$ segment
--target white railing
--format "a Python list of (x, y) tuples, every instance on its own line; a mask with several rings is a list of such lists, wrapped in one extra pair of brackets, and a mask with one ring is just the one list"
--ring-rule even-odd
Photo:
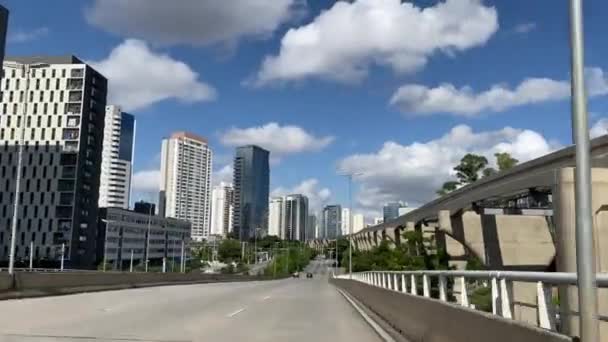
[[(448, 279), (453, 280), (453, 284), (451, 294), (456, 294), (455, 298), (460, 305), (470, 308), (475, 308), (469, 301), (469, 288), (476, 283), (481, 283), (491, 288), (491, 295), (492, 313), (510, 319), (514, 319), (513, 282), (531, 283), (536, 284), (536, 297), (537, 325), (545, 329), (556, 330), (557, 310), (552, 300), (553, 288), (559, 285), (577, 285), (576, 273), (556, 272), (493, 271), (473, 271), (436, 270), (432, 271), (373, 271), (356, 273), (352, 273), (352, 279), (369, 285), (412, 295), (419, 295), (421, 284), (422, 296), (431, 298), (432, 286), (432, 278), (437, 278), (437, 299), (449, 302)], [(608, 287), (608, 273), (597, 273), (597, 287), (602, 288)], [(342, 279), (350, 279), (349, 273), (335, 277)], [(600, 320), (607, 321), (606, 317), (600, 316)], [(578, 315), (575, 311), (569, 315)]]

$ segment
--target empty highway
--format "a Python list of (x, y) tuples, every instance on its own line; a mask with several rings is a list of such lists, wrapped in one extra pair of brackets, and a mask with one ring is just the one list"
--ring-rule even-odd
[(288, 279), (275, 281), (171, 286), (80, 294), (64, 296), (4, 301), (0, 303), (0, 341), (38, 342), (63, 341), (247, 341), (381, 341), (377, 335), (350, 305), (327, 281), (326, 269), (321, 262), (313, 262), (308, 268), (317, 272), (314, 279)]

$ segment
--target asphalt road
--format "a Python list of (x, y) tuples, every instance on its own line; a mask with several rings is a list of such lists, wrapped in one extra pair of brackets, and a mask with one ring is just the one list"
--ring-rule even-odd
[(0, 342), (99, 341), (263, 341), (328, 341), (371, 342), (381, 340), (350, 305), (327, 281), (328, 269), (322, 261), (314, 261), (307, 269), (316, 273), (314, 279), (289, 279), (274, 281), (170, 286), (102, 292), (64, 296), (4, 301), (0, 302)]

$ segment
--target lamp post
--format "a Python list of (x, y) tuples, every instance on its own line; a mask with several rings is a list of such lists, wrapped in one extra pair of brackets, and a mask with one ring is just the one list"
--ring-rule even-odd
[(146, 249), (145, 247), (145, 270), (146, 274), (148, 272), (149, 262), (149, 250), (150, 234), (150, 230), (152, 211), (152, 205), (150, 205), (149, 208), (149, 212), (147, 226)]
[(23, 122), (20, 128), (18, 148), (18, 159), (16, 181), (14, 196), (13, 212), (11, 224), (11, 235), (9, 257), (9, 275), (14, 273), (15, 252), (19, 203), (22, 177), (23, 153), (25, 142), (25, 126), (27, 125), (28, 109), (27, 110), (30, 75), (30, 69), (47, 67), (49, 64), (41, 63), (24, 64), (20, 63), (7, 63), (3, 65), (8, 68), (20, 70), (25, 77), (25, 88), (22, 109)]
[(352, 172), (348, 173), (343, 173), (342, 175), (348, 178), (348, 186), (349, 208), (349, 233), (348, 237), (349, 247), (349, 279), (352, 279), (352, 248), (353, 222), (353, 215), (352, 192), (352, 178), (355, 176), (362, 175), (362, 173), (355, 173)]
[(578, 286), (578, 293), (580, 317), (579, 321), (581, 340), (587, 342), (595, 342), (600, 341), (598, 316), (596, 274), (593, 234), (593, 221), (589, 134), (584, 77), (584, 49), (582, 0), (570, 0), (571, 69), (572, 121), (572, 129), (576, 152), (575, 183), (576, 249), (576, 259)]
[(108, 231), (108, 227), (110, 224), (115, 222), (114, 220), (102, 219), (102, 223), (103, 221), (105, 224), (104, 244), (103, 264), (103, 268), (102, 269), (104, 273), (106, 271), (107, 257), (107, 246), (108, 238), (107, 240)]

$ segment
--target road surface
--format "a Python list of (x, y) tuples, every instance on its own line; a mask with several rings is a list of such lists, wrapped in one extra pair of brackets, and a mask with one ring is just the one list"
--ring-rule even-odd
[(0, 301), (0, 342), (98, 341), (151, 341), (156, 342), (215, 341), (331, 341), (368, 342), (381, 341), (376, 334), (350, 305), (327, 281), (327, 270), (322, 261), (314, 261), (308, 268), (316, 273), (315, 279), (288, 279), (275, 281), (170, 286), (79, 294), (66, 296)]

